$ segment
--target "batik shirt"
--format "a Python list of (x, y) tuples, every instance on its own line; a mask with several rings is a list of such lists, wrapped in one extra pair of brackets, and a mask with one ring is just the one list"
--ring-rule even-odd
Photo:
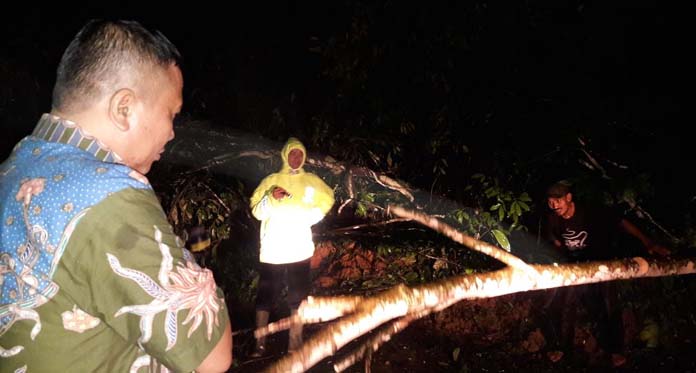
[(8, 159), (0, 167), (0, 372), (100, 372), (191, 371), (198, 366), (218, 342), (229, 320), (224, 301), (210, 271), (199, 267), (174, 233), (152, 189), (143, 176), (119, 162), (120, 157), (80, 130), (74, 123), (44, 113), (32, 135), (19, 142)]

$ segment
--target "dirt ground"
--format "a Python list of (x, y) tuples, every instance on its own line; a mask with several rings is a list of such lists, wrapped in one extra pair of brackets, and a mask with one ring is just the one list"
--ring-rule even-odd
[[(418, 373), (447, 372), (580, 372), (588, 371), (598, 372), (696, 372), (696, 344), (691, 341), (666, 349), (635, 348), (625, 355), (627, 362), (619, 368), (612, 367), (608, 357), (579, 351), (571, 356), (565, 356), (555, 363), (547, 355), (548, 351), (533, 353), (512, 352), (510, 346), (493, 346), (478, 350), (460, 348), (457, 360), (452, 356), (457, 346), (445, 338), (425, 338), (422, 323), (416, 323), (384, 345), (372, 357), (370, 364), (371, 372), (380, 373), (393, 373), (414, 372)], [(275, 361), (284, 356), (285, 336), (281, 334), (269, 342), (270, 352), (268, 356), (260, 359), (249, 359), (245, 352), (235, 350), (236, 365), (228, 372), (261, 372)], [(308, 371), (317, 373), (322, 372), (333, 372), (333, 363), (338, 359), (334, 357), (326, 359)], [(365, 372), (365, 361), (352, 365), (347, 371), (356, 373)], [(245, 339), (241, 344), (251, 348), (253, 341)]]

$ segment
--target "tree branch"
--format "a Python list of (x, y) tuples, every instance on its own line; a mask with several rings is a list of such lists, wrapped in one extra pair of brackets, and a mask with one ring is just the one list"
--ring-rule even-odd
[(342, 372), (360, 360), (364, 358), (366, 354), (374, 353), (378, 350), (380, 346), (389, 341), (393, 335), (397, 334), (406, 328), (412, 322), (423, 316), (417, 314), (415, 315), (408, 315), (393, 322), (386, 328), (382, 330), (365, 342), (352, 353), (333, 365), (335, 372)]
[(477, 251), (492, 257), (510, 266), (520, 270), (531, 276), (539, 276), (533, 268), (520, 259), (504, 250), (469, 236), (463, 233), (434, 217), (421, 212), (406, 209), (400, 206), (390, 205), (387, 209), (394, 215), (413, 220), (426, 226), (448, 237), (454, 241), (464, 245), (475, 251)]

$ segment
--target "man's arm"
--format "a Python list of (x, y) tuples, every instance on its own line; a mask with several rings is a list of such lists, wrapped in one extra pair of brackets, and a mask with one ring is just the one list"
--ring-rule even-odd
[(223, 335), (217, 344), (195, 371), (198, 373), (215, 373), (224, 372), (228, 370), (232, 362), (232, 336), (230, 323), (228, 323)]
[(670, 250), (660, 245), (656, 244), (633, 224), (625, 219), (621, 219), (620, 226), (628, 233), (642, 242), (647, 251), (651, 254), (656, 254), (662, 256), (668, 256), (671, 254)]

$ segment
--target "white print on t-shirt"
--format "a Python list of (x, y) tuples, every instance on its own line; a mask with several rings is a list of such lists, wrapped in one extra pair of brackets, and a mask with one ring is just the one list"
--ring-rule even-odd
[(572, 230), (566, 230), (566, 232), (561, 235), (565, 242), (566, 247), (570, 250), (577, 250), (581, 249), (585, 247), (585, 241), (588, 235), (587, 231), (582, 231), (576, 234), (576, 232)]

